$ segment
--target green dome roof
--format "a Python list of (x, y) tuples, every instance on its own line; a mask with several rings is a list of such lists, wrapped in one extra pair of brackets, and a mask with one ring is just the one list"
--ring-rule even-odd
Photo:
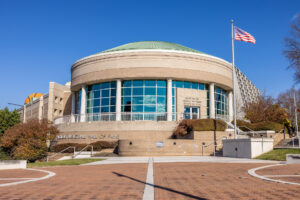
[(135, 42), (126, 44), (98, 53), (99, 54), (103, 53), (120, 51), (129, 50), (138, 50), (153, 49), (172, 50), (182, 51), (189, 52), (205, 54), (201, 52), (175, 43), (160, 41), (141, 41), (139, 42)]

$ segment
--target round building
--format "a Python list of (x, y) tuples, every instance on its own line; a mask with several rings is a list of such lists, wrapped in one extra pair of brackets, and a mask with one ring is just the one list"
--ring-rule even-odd
[[(122, 45), (78, 60), (71, 66), (71, 80), (72, 102), (71, 115), (60, 117), (54, 120), (61, 132), (58, 138), (60, 142), (82, 142), (87, 143), (103, 139), (138, 139), (142, 140), (153, 139), (169, 139), (173, 130), (181, 119), (216, 118), (231, 121), (233, 113), (232, 104), (232, 67), (230, 63), (222, 59), (175, 43), (155, 41), (143, 41)], [(254, 98), (257, 92), (255, 86), (237, 69), (238, 96), (242, 97), (240, 101), (244, 104), (244, 99)]]

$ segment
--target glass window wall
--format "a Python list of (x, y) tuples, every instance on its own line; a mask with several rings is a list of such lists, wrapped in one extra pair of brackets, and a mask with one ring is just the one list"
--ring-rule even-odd
[(115, 81), (113, 82), (107, 82), (90, 85), (87, 86), (87, 120), (90, 121), (115, 120), (116, 104), (116, 83)]
[(166, 81), (164, 80), (126, 80), (122, 82), (122, 96), (121, 100), (122, 104), (121, 110), (122, 112), (122, 120), (166, 120), (166, 100), (167, 102), (166, 94), (167, 96)]
[(215, 111), (216, 115), (228, 115), (228, 101), (227, 92), (221, 88), (217, 87), (215, 87)]

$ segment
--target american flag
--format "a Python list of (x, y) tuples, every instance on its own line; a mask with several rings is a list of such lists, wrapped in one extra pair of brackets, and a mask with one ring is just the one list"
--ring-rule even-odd
[(245, 31), (239, 28), (235, 27), (234, 28), (235, 36), (235, 40), (239, 41), (250, 42), (254, 44), (255, 44), (256, 40), (255, 39), (252, 35)]

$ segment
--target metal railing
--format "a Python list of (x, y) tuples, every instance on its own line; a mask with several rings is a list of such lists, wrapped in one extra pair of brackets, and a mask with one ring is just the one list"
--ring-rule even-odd
[[(250, 135), (251, 133), (253, 137), (255, 134), (259, 134), (258, 133), (246, 126), (239, 126), (239, 128), (238, 134), (241, 135), (245, 135), (246, 133), (246, 135), (250, 133)], [(244, 131), (240, 129), (240, 128), (244, 128), (248, 130), (249, 131)]]
[(52, 158), (59, 154), (60, 154), (69, 149), (73, 148), (73, 157), (75, 154), (75, 147), (71, 146), (68, 147), (57, 153), (51, 156), (47, 156), (47, 161), (46, 159), (47, 163), (51, 157)]
[(88, 145), (86, 146), (81, 150), (77, 153), (76, 154), (74, 153), (75, 154), (71, 157), (74, 158), (79, 155), (85, 150), (89, 147), (91, 147), (91, 158), (93, 154), (93, 146), (92, 145)]
[(295, 141), (297, 138), (298, 142), (298, 148), (300, 148), (300, 137), (299, 136), (295, 136), (291, 138), (293, 147), (295, 147)]
[[(172, 120), (173, 121), (179, 121), (183, 119), (205, 119), (209, 117), (206, 115), (201, 116), (201, 115), (186, 113), (181, 113), (177, 112), (169, 114), (166, 112), (123, 112), (119, 114), (121, 122), (122, 121), (167, 121), (168, 119), (168, 115), (172, 115), (170, 116)], [(117, 113), (92, 113), (90, 114), (77, 114), (58, 117), (54, 119), (54, 123), (55, 125), (62, 124), (66, 124), (84, 122), (106, 121), (116, 121), (117, 117)], [(229, 123), (225, 121), (228, 117), (228, 116), (221, 117), (219, 114), (216, 118)], [(227, 126), (229, 126), (228, 123)]]
[(217, 142), (222, 139), (229, 139), (227, 138), (233, 136), (230, 134), (227, 136), (222, 136), (218, 138), (212, 142), (206, 145), (204, 141), (202, 144), (202, 156), (204, 156), (205, 148), (210, 147), (208, 146), (214, 145), (213, 151), (214, 150), (213, 154), (215, 157), (217, 145), (218, 146), (220, 146), (220, 144), (218, 145)]

